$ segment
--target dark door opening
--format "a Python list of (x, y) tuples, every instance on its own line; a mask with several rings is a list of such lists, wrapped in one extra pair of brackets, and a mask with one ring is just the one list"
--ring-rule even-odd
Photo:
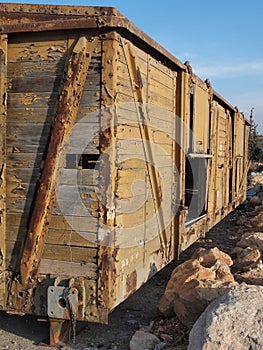
[(185, 183), (185, 204), (188, 209), (186, 218), (186, 222), (193, 221), (191, 220), (197, 219), (203, 215), (207, 212), (207, 159), (202, 157), (197, 157), (191, 158), (187, 157), (186, 160)]

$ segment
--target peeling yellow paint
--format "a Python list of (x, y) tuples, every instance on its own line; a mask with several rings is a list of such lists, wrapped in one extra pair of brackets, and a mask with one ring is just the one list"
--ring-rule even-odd
[(21, 96), (21, 100), (22, 104), (23, 104), (27, 106), (32, 105), (35, 101), (40, 100), (41, 100), (41, 97), (38, 96), (31, 93), (27, 93)]
[(57, 55), (62, 56), (62, 54), (66, 52), (67, 47), (66, 42), (63, 42), (63, 43), (50, 46), (49, 44), (45, 43), (45, 45), (41, 46), (42, 45), (28, 44), (23, 47), (18, 47), (14, 45), (10, 45), (9, 54), (11, 58), (12, 56), (12, 60), (16, 61), (21, 60), (31, 60), (29, 61), (38, 60), (53, 60), (53, 58), (59, 56)]

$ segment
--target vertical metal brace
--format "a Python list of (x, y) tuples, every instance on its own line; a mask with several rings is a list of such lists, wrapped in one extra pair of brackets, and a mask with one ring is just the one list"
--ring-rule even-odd
[(158, 176), (154, 167), (151, 167), (150, 164), (154, 164), (154, 155), (149, 145), (153, 143), (151, 131), (147, 125), (147, 122), (145, 118), (146, 111), (143, 107), (138, 107), (136, 103), (140, 103), (143, 105), (142, 85), (140, 77), (140, 73), (139, 69), (136, 64), (135, 57), (131, 50), (131, 46), (126, 47), (126, 43), (122, 39), (122, 44), (130, 78), (132, 89), (137, 110), (138, 119), (138, 123), (143, 144), (145, 156), (147, 161), (147, 170), (149, 177), (152, 192), (159, 230), (159, 234), (161, 247), (164, 259), (169, 262), (169, 249), (170, 247), (167, 241), (164, 222), (163, 221), (163, 216), (160, 212), (161, 206), (161, 201), (158, 190), (159, 186)]

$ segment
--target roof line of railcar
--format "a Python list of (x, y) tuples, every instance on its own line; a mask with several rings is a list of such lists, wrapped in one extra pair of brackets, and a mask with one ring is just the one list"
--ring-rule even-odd
[(1, 33), (11, 33), (52, 30), (99, 28), (107, 27), (120, 29), (122, 28), (127, 30), (150, 46), (155, 50), (159, 52), (169, 60), (180, 68), (186, 70), (185, 65), (179, 60), (131, 22), (115, 8), (111, 7), (68, 6), (58, 5), (40, 5), (16, 4), (2, 3), (0, 6), (0, 15), (2, 12), (3, 20), (0, 26)]
[(233, 111), (237, 111), (237, 107), (235, 107), (226, 100), (217, 92), (213, 90), (213, 95), (215, 99), (219, 101), (225, 106), (229, 109), (231, 109)]
[[(145, 43), (160, 54), (167, 60), (186, 72), (187, 67), (178, 59), (154, 40), (141, 30), (123, 15), (115, 7), (87, 6), (44, 5), (36, 4), (0, 3), (0, 15), (1, 19), (0, 30), (0, 34), (47, 31), (58, 30), (73, 29), (104, 28), (109, 27), (113, 29), (119, 30), (123, 29), (130, 33)], [(214, 97), (234, 112), (236, 109), (218, 93), (213, 90)]]

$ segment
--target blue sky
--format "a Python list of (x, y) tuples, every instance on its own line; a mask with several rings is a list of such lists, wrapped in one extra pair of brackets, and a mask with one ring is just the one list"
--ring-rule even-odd
[(203, 79), (209, 78), (214, 88), (235, 106), (236, 104), (249, 118), (250, 110), (254, 106), (254, 117), (258, 126), (258, 131), (263, 135), (263, 29), (262, 25), (263, 5), (263, 0), (227, 0), (216, 1), (198, 0), (179, 1), (175, 0), (158, 1), (154, 0), (133, 0), (119, 1), (115, 0), (81, 1), (66, 0), (62, 2), (54, 0), (40, 1), (25, 1), (8, 1), (10, 2), (33, 3), (44, 3), (87, 6), (114, 6), (139, 27), (183, 62), (189, 60), (195, 73)]

